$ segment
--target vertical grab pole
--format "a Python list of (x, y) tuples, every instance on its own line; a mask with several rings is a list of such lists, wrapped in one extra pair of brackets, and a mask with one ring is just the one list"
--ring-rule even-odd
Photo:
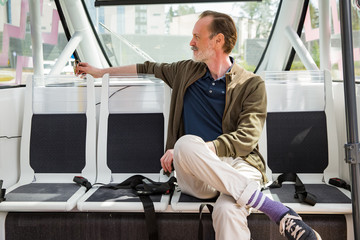
[(319, 37), (320, 43), (320, 70), (329, 70), (331, 69), (330, 56), (330, 44), (331, 37), (330, 16), (330, 1), (326, 1), (320, 0), (318, 1), (319, 7), (319, 13), (320, 39)]
[(344, 85), (345, 106), (347, 137), (347, 144), (345, 144), (345, 152), (346, 156), (345, 161), (350, 164), (351, 179), (352, 187), (352, 203), (353, 219), (355, 240), (360, 240), (360, 223), (359, 204), (360, 196), (359, 198), (360, 188), (360, 159), (359, 148), (360, 146), (358, 137), (357, 116), (356, 106), (355, 83), (354, 69), (353, 52), (352, 32), (351, 11), (351, 4), (350, 0), (339, 0), (340, 8), (340, 15), (342, 50), (343, 73)]
[(43, 50), (42, 43), (41, 22), (40, 5), (40, 1), (36, 0), (30, 0), (29, 2), (30, 18), (31, 29), (32, 47), (33, 57), (34, 75), (42, 75), (44, 74), (43, 65)]

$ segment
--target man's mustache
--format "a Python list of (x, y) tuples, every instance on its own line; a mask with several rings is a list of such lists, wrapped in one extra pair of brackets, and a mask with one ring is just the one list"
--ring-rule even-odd
[(191, 50), (196, 51), (199, 49), (195, 46), (193, 46), (192, 45)]

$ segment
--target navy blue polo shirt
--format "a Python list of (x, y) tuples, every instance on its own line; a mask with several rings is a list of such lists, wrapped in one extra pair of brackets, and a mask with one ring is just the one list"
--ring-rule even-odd
[[(188, 87), (184, 97), (183, 118), (185, 134), (192, 134), (201, 137), (205, 142), (215, 140), (218, 136), (222, 134), (222, 119), (224, 111), (225, 103), (226, 82), (225, 75), (218, 79), (214, 80), (211, 75), (211, 74), (208, 68), (205, 75)], [(230, 72), (231, 67), (226, 71)]]

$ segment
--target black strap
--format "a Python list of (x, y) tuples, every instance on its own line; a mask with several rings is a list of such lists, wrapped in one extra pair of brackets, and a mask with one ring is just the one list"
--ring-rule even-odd
[(141, 175), (135, 175), (130, 177), (121, 183), (114, 185), (111, 184), (103, 186), (104, 187), (114, 189), (134, 189), (138, 195), (149, 195), (164, 194), (168, 194), (172, 193), (175, 187), (176, 178), (175, 177), (171, 177), (167, 182), (156, 182), (151, 179)]
[(73, 181), (78, 184), (82, 186), (86, 187), (86, 192), (92, 188), (92, 184), (85, 178), (81, 176), (74, 176)]
[(145, 218), (148, 234), (149, 240), (158, 240), (158, 230), (155, 211), (153, 202), (150, 197), (150, 195), (163, 194), (170, 194), (174, 191), (176, 179), (175, 177), (171, 177), (167, 182), (156, 182), (144, 176), (140, 175), (135, 175), (130, 177), (123, 182), (116, 185), (109, 184), (109, 185), (102, 186), (103, 188), (118, 189), (133, 189), (139, 197), (142, 203), (144, 210)]
[(149, 238), (149, 240), (157, 240), (158, 238), (158, 230), (155, 212), (153, 202), (150, 197), (149, 195), (139, 195), (139, 197), (143, 205), (145, 217), (146, 224)]
[(295, 193), (294, 198), (298, 199), (301, 203), (303, 202), (313, 206), (317, 203), (317, 197), (313, 194), (307, 192), (304, 185), (296, 173), (284, 173), (280, 175), (279, 175), (278, 179), (272, 183), (269, 187), (272, 188), (278, 188), (282, 187), (282, 183), (286, 181), (290, 181), (295, 182)]
[(2, 188), (3, 182), (3, 180), (0, 180), (0, 204), (3, 200), (4, 201), (7, 199), (5, 197), (6, 189), (4, 189)]
[(205, 206), (207, 207), (211, 215), (213, 211), (213, 206), (210, 204), (201, 204), (199, 210), (199, 219), (198, 236), (198, 240), (203, 240), (203, 229), (202, 216), (203, 210)]

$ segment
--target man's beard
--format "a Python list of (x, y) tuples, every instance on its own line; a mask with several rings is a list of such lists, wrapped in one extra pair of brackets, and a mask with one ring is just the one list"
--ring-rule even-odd
[(198, 49), (199, 51), (198, 47), (192, 45), (191, 50), (194, 51), (198, 51), (196, 57), (194, 52), (193, 51), (193, 56), (192, 59), (197, 62), (204, 62), (214, 55), (214, 51), (215, 52), (209, 45), (204, 51), (199, 52)]

